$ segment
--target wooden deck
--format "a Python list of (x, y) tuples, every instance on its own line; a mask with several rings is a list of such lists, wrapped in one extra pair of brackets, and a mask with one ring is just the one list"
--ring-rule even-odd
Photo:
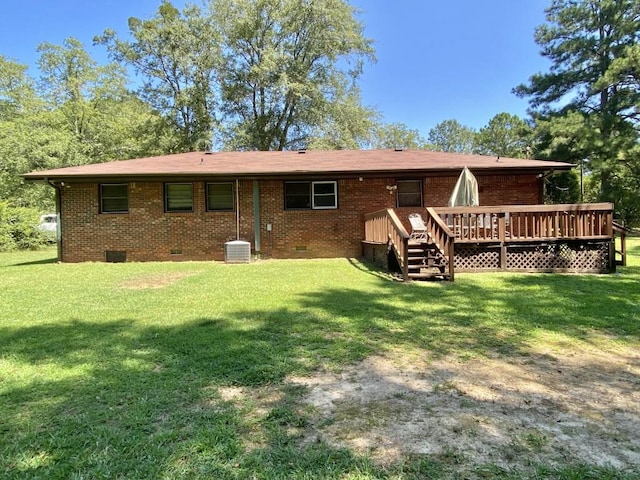
[[(372, 250), (374, 245), (385, 245), (394, 256), (400, 268), (404, 279), (438, 277), (453, 280), (455, 272), (507, 270), (511, 271), (548, 272), (560, 271), (602, 273), (615, 271), (616, 264), (625, 262), (624, 232), (613, 220), (613, 205), (609, 203), (591, 204), (539, 205), (438, 208), (427, 208), (416, 212), (422, 215), (427, 231), (427, 240), (413, 241), (411, 234), (392, 208), (365, 215), (365, 253)], [(621, 235), (622, 260), (616, 262), (615, 234)], [(424, 252), (422, 259), (415, 255), (419, 248)]]

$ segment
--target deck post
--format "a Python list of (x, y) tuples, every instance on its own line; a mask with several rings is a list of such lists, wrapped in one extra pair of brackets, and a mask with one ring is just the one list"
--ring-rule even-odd
[(612, 238), (610, 242), (609, 243), (608, 260), (609, 266), (609, 272), (613, 274), (616, 270), (616, 257), (615, 238)]
[(449, 248), (448, 252), (449, 260), (448, 266), (449, 276), (449, 280), (453, 282), (454, 281), (455, 269), (455, 243), (453, 240), (447, 243), (449, 243)]
[(500, 269), (502, 270), (506, 270), (507, 268), (507, 246), (506, 244), (503, 240), (500, 244), (500, 251), (499, 255)]
[(402, 238), (403, 248), (403, 252), (402, 272), (404, 282), (409, 282), (409, 270), (408, 266), (409, 260), (409, 248), (408, 244), (409, 240), (408, 238)]

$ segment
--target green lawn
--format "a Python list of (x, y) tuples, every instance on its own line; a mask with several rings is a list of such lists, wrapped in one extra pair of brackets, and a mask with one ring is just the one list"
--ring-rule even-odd
[[(262, 261), (244, 265), (196, 262), (176, 263), (56, 264), (54, 251), (0, 254), (0, 478), (287, 478), (398, 479), (438, 477), (452, 471), (445, 458), (411, 457), (394, 465), (377, 465), (364, 456), (322, 443), (300, 444), (299, 437), (308, 420), (298, 401), (304, 390), (284, 381), (288, 375), (304, 376), (321, 367), (337, 371), (372, 354), (401, 350), (434, 359), (456, 355), (463, 360), (497, 354), (519, 356), (547, 342), (551, 348), (564, 342), (640, 346), (640, 239), (630, 240), (630, 264), (613, 275), (459, 274), (454, 282), (397, 283), (356, 260)], [(532, 470), (541, 478), (639, 478), (639, 472), (619, 472), (572, 464), (559, 469), (540, 465)], [(278, 392), (265, 412), (249, 397), (243, 402), (230, 402), (221, 392), (231, 386), (257, 392)], [(524, 472), (502, 473), (504, 478), (524, 478)]]

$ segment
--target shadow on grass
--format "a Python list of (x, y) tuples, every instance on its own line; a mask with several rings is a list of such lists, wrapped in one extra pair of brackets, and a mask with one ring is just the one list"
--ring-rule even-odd
[[(335, 478), (356, 474), (379, 479), (389, 474), (385, 467), (375, 466), (368, 458), (316, 441), (309, 444), (301, 443), (306, 420), (297, 403), (304, 389), (281, 384), (287, 374), (309, 372), (309, 367), (330, 358), (335, 363), (363, 348), (355, 341), (332, 339), (319, 318), (286, 311), (253, 313), (264, 320), (260, 329), (242, 328), (247, 313), (239, 312), (232, 321), (202, 318), (180, 327), (138, 329), (128, 318), (97, 324), (76, 319), (65, 324), (37, 326), (16, 330), (0, 329), (3, 356), (32, 370), (34, 374), (3, 390), (0, 455), (2, 478), (42, 477), (47, 478), (97, 477), (122, 478)], [(277, 399), (269, 403), (267, 414), (257, 414), (251, 406), (253, 391), (270, 389)], [(246, 402), (232, 402), (222, 397), (221, 390), (236, 387), (247, 390)], [(61, 373), (55, 378), (47, 378), (42, 372), (54, 369)], [(437, 465), (421, 461), (433, 473), (441, 470)], [(407, 465), (393, 466), (403, 470)]]
[[(20, 365), (19, 376), (7, 371), (2, 392), (1, 446), (3, 475), (8, 479), (35, 476), (54, 478), (89, 477), (169, 478), (184, 477), (221, 478), (333, 478), (350, 475), (383, 478), (399, 467), (373, 466), (365, 457), (321, 443), (301, 444), (306, 417), (295, 406), (302, 391), (283, 392), (287, 375), (304, 375), (322, 366), (339, 368), (386, 349), (414, 347), (435, 355), (482, 353), (493, 350), (511, 354), (526, 353), (528, 339), (541, 328), (586, 340), (594, 329), (612, 334), (638, 336), (637, 283), (619, 276), (500, 276), (493, 287), (482, 287), (469, 276), (455, 283), (400, 284), (380, 279), (374, 295), (367, 288), (325, 289), (302, 295), (291, 308), (235, 310), (222, 318), (187, 319), (180, 325), (141, 325), (128, 318), (92, 323), (78, 318), (65, 323), (18, 328), (0, 327), (0, 352), (11, 365)], [(263, 411), (251, 403), (252, 392), (273, 389), (274, 400)], [(241, 389), (242, 401), (229, 401), (222, 393), (231, 388)], [(443, 467), (424, 461), (415, 478)]]
[(53, 264), (58, 262), (56, 249), (47, 248), (40, 250), (31, 250), (12, 252), (2, 252), (2, 259), (0, 259), (0, 268), (5, 267), (27, 266), (38, 265)]
[(57, 257), (51, 257), (53, 258), (49, 258), (33, 261), (18, 263), (16, 263), (12, 265), (6, 265), (9, 266), (23, 266), (36, 265), (53, 264), (58, 262), (58, 261)]

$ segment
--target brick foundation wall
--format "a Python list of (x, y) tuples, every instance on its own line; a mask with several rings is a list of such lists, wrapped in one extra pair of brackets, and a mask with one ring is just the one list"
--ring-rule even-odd
[[(193, 213), (164, 213), (164, 182), (134, 182), (129, 184), (129, 214), (99, 213), (99, 185), (95, 183), (71, 183), (62, 188), (61, 196), (62, 260), (66, 262), (105, 261), (106, 251), (126, 251), (126, 261), (224, 260), (224, 242), (236, 239), (236, 212), (206, 212), (205, 181), (193, 181)], [(339, 209), (325, 210), (284, 210), (284, 182), (280, 180), (259, 180), (261, 254), (268, 257), (285, 258), (358, 257), (362, 254), (361, 242), (364, 237), (364, 214), (396, 206), (396, 194), (385, 187), (396, 184), (394, 178), (337, 179)], [(516, 204), (542, 203), (540, 183), (535, 175), (518, 176), (514, 175), (498, 176), (478, 176), (481, 205)], [(254, 181), (239, 181), (240, 240), (248, 241), (255, 249), (253, 190)], [(445, 177), (426, 177), (423, 182), (423, 197), (425, 206), (446, 206), (458, 176)], [(395, 209), (409, 232), (408, 213), (420, 211), (420, 207)]]

